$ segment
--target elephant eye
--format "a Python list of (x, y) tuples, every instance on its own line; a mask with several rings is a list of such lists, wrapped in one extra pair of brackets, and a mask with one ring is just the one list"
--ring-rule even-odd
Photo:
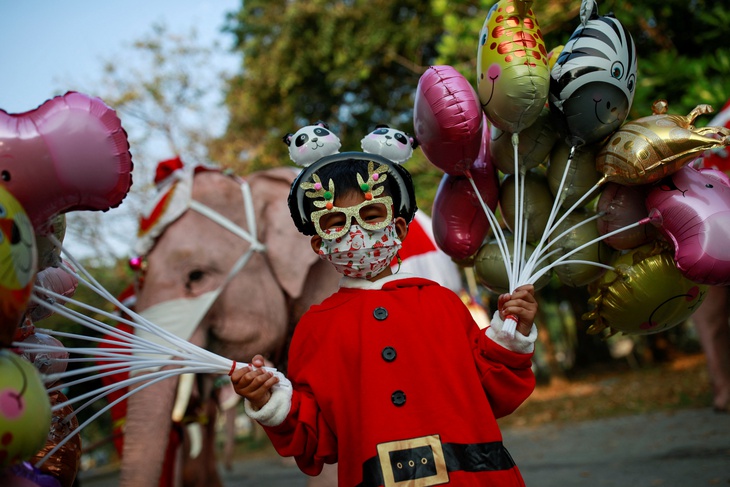
[(199, 281), (203, 278), (204, 274), (204, 272), (200, 270), (192, 270), (188, 275), (188, 281), (190, 282), (194, 282)]
[(193, 285), (194, 285), (202, 281), (205, 276), (205, 272), (201, 270), (193, 270), (188, 273), (187, 279), (187, 283), (186, 281), (185, 286), (188, 292), (192, 292)]

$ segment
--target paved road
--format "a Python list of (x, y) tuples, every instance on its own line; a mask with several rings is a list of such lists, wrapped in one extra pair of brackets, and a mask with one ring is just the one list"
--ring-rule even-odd
[[(528, 487), (696, 487), (730, 485), (730, 414), (718, 414), (708, 408), (589, 421), (567, 425), (550, 425), (532, 428), (507, 429), (503, 431), (505, 443), (522, 472)], [(305, 487), (308, 479), (289, 463), (277, 458), (240, 461), (224, 477), (225, 487)], [(104, 475), (81, 474), (80, 479), (81, 487), (117, 486), (116, 472)]]

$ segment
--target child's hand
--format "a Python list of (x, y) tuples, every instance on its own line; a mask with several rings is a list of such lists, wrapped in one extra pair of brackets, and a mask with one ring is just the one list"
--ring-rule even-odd
[(268, 402), (271, 397), (271, 388), (280, 381), (272, 372), (262, 369), (265, 363), (264, 358), (260, 355), (256, 355), (251, 362), (254, 367), (244, 367), (233, 372), (231, 376), (231, 380), (236, 393), (248, 400), (255, 410), (259, 410)]
[(504, 321), (509, 314), (517, 318), (517, 330), (525, 336), (529, 335), (537, 313), (538, 305), (534, 295), (534, 286), (530, 285), (524, 285), (519, 287), (511, 294), (504, 294), (499, 296), (498, 303), (498, 308), (500, 316)]

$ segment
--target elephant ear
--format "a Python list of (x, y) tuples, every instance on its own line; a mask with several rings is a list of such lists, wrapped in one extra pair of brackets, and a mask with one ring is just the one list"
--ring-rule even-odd
[[(266, 246), (268, 259), (273, 272), (281, 287), (291, 298), (296, 299), (302, 295), (305, 282), (311, 267), (319, 261), (319, 257), (313, 252), (310, 243), (310, 238), (298, 232), (291, 218), (287, 203), (287, 198), (292, 183), (298, 172), (294, 168), (281, 167), (257, 172), (246, 177), (258, 208), (257, 217), (262, 220), (258, 223), (262, 240)], [(263, 208), (259, 206), (260, 202), (264, 202)]]

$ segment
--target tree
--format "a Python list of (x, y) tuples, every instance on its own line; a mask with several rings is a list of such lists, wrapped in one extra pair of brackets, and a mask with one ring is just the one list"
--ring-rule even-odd
[[(726, 39), (727, 27), (730, 23), (730, 13), (720, 3), (703, 0), (688, 2), (681, 0), (648, 0), (639, 2), (630, 0), (597, 0), (598, 12), (602, 15), (612, 14), (630, 31), (637, 46), (638, 68), (638, 84), (628, 120), (650, 115), (652, 103), (658, 99), (668, 99), (670, 112), (686, 115), (698, 104), (709, 104), (718, 110), (730, 97), (730, 51)], [(467, 79), (475, 79), (476, 40), (487, 10), (496, 2), (482, 0), (477, 8), (467, 1), (432, 0), (433, 9), (444, 18), (444, 33), (438, 46), (438, 63), (454, 65)], [(548, 50), (564, 45), (579, 24), (580, 0), (562, 0), (540, 1), (533, 2), (533, 9), (540, 26)]]
[(436, 55), (435, 47), (442, 30), (440, 18), (435, 17), (428, 3), (415, 0), (358, 2), (325, 0), (312, 1), (253, 0), (245, 2), (240, 12), (230, 17), (227, 29), (236, 37), (235, 47), (243, 56), (242, 72), (230, 80), (226, 99), (231, 117), (227, 132), (220, 142), (219, 159), (226, 161), (242, 153), (247, 170), (289, 163), (282, 137), (303, 125), (319, 120), (329, 123), (341, 139), (345, 148), (359, 149), (359, 140), (380, 122), (406, 128), (411, 124), (410, 112), (413, 102), (413, 92), (420, 76)]
[(128, 47), (126, 56), (116, 55), (105, 62), (98, 89), (86, 89), (81, 91), (95, 94), (116, 110), (128, 135), (134, 164), (132, 188), (121, 206), (109, 213), (91, 212), (72, 212), (68, 219), (68, 230), (75, 242), (83, 242), (90, 251), (91, 257), (107, 261), (122, 258), (133, 243), (138, 217), (147, 203), (155, 194), (154, 173), (158, 161), (180, 155), (186, 163), (209, 163), (208, 146), (213, 139), (222, 133), (227, 121), (226, 110), (222, 103), (223, 80), (228, 76), (219, 59), (223, 52), (219, 45), (203, 45), (194, 30), (185, 34), (171, 33), (165, 25), (152, 25), (151, 32)]

